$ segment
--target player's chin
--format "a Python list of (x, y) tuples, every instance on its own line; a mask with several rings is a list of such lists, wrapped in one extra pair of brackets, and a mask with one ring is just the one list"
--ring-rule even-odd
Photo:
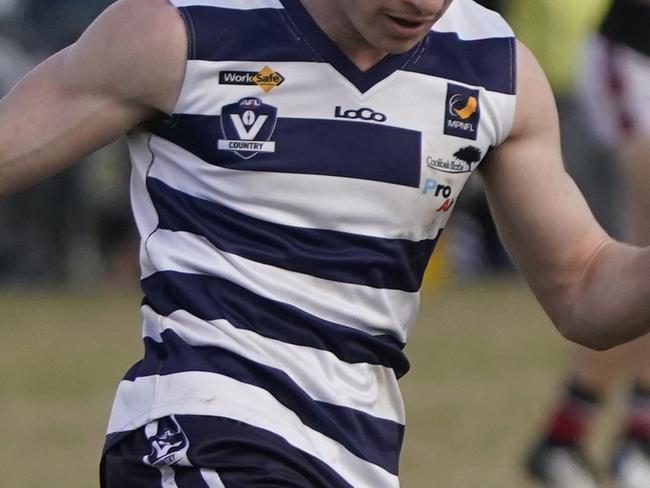
[(384, 46), (384, 51), (393, 54), (402, 54), (408, 51), (414, 47), (423, 38), (419, 37), (418, 38), (406, 39), (391, 39), (390, 42), (386, 42)]
[(385, 35), (380, 43), (384, 51), (393, 54), (401, 54), (407, 52), (419, 43), (425, 36), (428, 30), (424, 30), (424, 31), (408, 35), (401, 34)]

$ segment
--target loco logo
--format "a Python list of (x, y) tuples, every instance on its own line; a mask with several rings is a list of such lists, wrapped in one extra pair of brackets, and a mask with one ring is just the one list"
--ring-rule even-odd
[(218, 140), (218, 149), (233, 152), (243, 159), (248, 159), (259, 153), (275, 153), (275, 141), (269, 141), (274, 132), (277, 119), (277, 108), (263, 103), (260, 99), (254, 97), (242, 98), (239, 102), (222, 107), (221, 118), (221, 130), (224, 138)]
[(354, 109), (343, 110), (340, 106), (336, 106), (335, 111), (335, 117), (339, 118), (358, 119), (366, 121), (385, 122), (387, 119), (386, 115), (375, 111), (369, 108), (363, 107), (359, 109), (354, 110)]
[(467, 139), (476, 140), (480, 118), (479, 91), (450, 83), (448, 83), (447, 88), (446, 105), (444, 125), (444, 134), (455, 136)]

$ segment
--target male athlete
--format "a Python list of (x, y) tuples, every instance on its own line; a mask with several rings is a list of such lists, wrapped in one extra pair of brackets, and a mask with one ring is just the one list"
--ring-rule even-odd
[[(541, 431), (527, 457), (526, 469), (533, 477), (554, 488), (594, 488), (600, 485), (589, 467), (598, 465), (587, 458), (585, 446), (592, 438), (592, 429), (604, 400), (621, 378), (628, 375), (630, 385), (613, 449), (609, 454), (609, 473), (616, 488), (650, 488), (650, 335), (646, 335), (622, 347), (600, 352), (578, 347), (575, 361), (566, 375), (566, 380), (548, 413)], [(598, 141), (616, 153), (623, 182), (625, 218), (624, 234), (626, 241), (640, 245), (650, 243), (650, 201), (646, 184), (650, 175), (650, 113), (646, 108), (650, 102), (650, 0), (612, 0), (594, 36), (587, 42), (583, 55), (584, 61), (577, 91)]]
[(46, 61), (18, 85), (0, 104), (0, 192), (16, 191), (66, 167), (82, 156), (127, 132), (133, 161), (132, 202), (142, 240), (141, 253), (145, 355), (120, 382), (110, 420), (101, 471), (102, 487), (398, 487), (398, 464), (405, 415), (396, 380), (409, 369), (402, 349), (415, 319), (423, 270), (467, 177), (479, 167), (497, 224), (507, 248), (552, 320), (569, 339), (601, 350), (643, 335), (650, 327), (650, 250), (616, 243), (599, 227), (562, 165), (553, 97), (538, 65), (500, 16), (468, 0), (177, 0), (122, 0), (100, 17), (76, 43)]

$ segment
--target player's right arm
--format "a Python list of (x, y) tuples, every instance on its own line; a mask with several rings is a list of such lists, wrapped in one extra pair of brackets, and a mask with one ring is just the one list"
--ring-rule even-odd
[(121, 0), (106, 11), (92, 24), (76, 43), (54, 55), (33, 70), (0, 101), (0, 195), (20, 190), (64, 169), (85, 155), (111, 142), (143, 121), (171, 112), (182, 82), (187, 45), (186, 31), (178, 12), (165, 0)]

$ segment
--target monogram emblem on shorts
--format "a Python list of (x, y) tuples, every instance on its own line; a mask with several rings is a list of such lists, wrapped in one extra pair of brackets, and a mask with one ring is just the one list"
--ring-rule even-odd
[(145, 430), (152, 449), (151, 453), (142, 459), (146, 464), (157, 467), (171, 465), (176, 463), (185, 457), (188, 447), (188, 440), (185, 434), (175, 418), (173, 416), (160, 419), (146, 426)]

